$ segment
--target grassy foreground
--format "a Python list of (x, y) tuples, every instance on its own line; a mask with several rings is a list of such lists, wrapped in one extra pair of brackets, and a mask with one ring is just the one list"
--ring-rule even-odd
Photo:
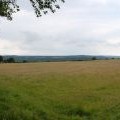
[(63, 62), (37, 63), (15, 64), (0, 64), (0, 120), (120, 120), (120, 60), (109, 60), (107, 61), (99, 61), (77, 62)]

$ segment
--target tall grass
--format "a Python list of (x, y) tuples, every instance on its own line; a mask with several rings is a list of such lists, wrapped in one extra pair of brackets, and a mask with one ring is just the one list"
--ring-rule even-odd
[(120, 60), (113, 60), (111, 61), (100, 61), (80, 62), (76, 62), (40, 63), (18, 64), (0, 64), (0, 120), (119, 120), (120, 118)]

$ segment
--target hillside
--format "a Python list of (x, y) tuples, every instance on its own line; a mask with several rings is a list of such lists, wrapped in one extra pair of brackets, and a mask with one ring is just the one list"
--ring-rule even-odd
[(90, 55), (92, 56), (88, 55), (79, 55), (65, 56), (19, 56), (13, 55), (9, 55), (7, 56), (3, 56), (5, 60), (6, 59), (11, 57), (15, 59), (15, 61), (20, 62), (24, 61), (31, 62), (41, 62), (39, 61), (43, 62), (47, 62), (62, 61), (83, 61), (92, 60), (93, 58), (94, 57), (99, 60), (102, 60), (114, 58), (120, 58), (119, 56), (94, 56)]

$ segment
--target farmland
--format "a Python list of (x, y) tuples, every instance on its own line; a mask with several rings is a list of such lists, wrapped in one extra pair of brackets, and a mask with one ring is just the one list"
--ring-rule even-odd
[(95, 61), (69, 62), (50, 62), (30, 63), (26, 63), (4, 64), (0, 64), (0, 120), (119, 120), (120, 118), (120, 60), (97, 60)]

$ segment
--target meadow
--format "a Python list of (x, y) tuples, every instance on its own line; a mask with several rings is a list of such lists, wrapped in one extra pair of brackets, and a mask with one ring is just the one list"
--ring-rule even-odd
[(69, 62), (52, 62), (30, 63), (26, 63), (4, 64), (0, 64), (0, 120), (120, 120), (120, 60), (98, 60), (94, 61)]

